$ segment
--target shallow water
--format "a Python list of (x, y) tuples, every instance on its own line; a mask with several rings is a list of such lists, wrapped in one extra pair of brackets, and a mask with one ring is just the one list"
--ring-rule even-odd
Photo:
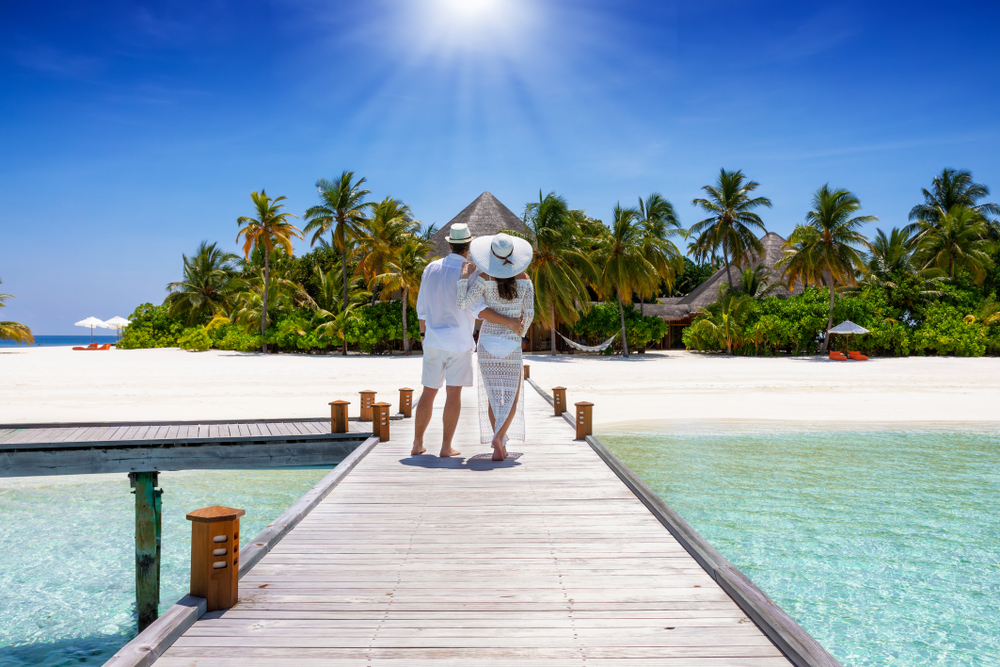
[(924, 665), (994, 667), (1000, 659), (1000, 424), (969, 427), (800, 427), (783, 424), (729, 424), (706, 426), (690, 424), (608, 428), (599, 434), (602, 441), (718, 549), (846, 666)]
[[(80, 665), (100, 665), (136, 634), (134, 575), (134, 501), (126, 474), (0, 479), (0, 664), (6, 667)], [(238, 471), (184, 471), (160, 473), (160, 487), (164, 489), (161, 576), (161, 614), (188, 591), (190, 556), (190, 523), (184, 517), (191, 510), (217, 504), (246, 509), (240, 529), (243, 545), (329, 472), (329, 467)]]

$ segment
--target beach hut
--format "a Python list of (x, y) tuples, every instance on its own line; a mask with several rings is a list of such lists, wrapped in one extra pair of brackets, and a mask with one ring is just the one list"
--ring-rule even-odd
[(440, 257), (446, 257), (450, 252), (447, 240), (452, 225), (459, 223), (467, 224), (469, 229), (474, 237), (495, 235), (504, 229), (510, 229), (523, 234), (528, 234), (528, 229), (521, 219), (489, 192), (484, 192), (466, 207), (431, 237), (431, 241), (436, 255)]

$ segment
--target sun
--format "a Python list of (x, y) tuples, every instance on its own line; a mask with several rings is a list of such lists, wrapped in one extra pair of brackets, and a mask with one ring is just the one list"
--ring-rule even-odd
[(504, 0), (437, 0), (436, 7), (443, 19), (448, 18), (456, 22), (469, 23), (503, 19)]
[(432, 51), (449, 54), (472, 53), (510, 52), (518, 50), (537, 13), (526, 0), (424, 0), (413, 5), (420, 8), (416, 24), (421, 26), (422, 42)]

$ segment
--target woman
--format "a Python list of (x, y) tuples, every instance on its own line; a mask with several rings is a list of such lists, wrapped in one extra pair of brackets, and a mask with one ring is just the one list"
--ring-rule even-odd
[[(481, 378), (479, 384), (479, 406), (481, 443), (492, 442), (494, 461), (504, 460), (507, 456), (505, 444), (508, 437), (523, 441), (525, 436), (523, 411), (521, 338), (527, 333), (533, 319), (534, 295), (533, 285), (524, 272), (532, 260), (532, 247), (527, 241), (501, 233), (494, 236), (477, 238), (472, 241), (469, 254), (471, 261), (464, 266), (462, 276), (458, 283), (458, 306), (465, 309), (482, 297), (487, 307), (502, 315), (521, 320), (520, 332), (506, 326), (487, 322), (482, 325), (477, 349)], [(482, 272), (470, 283), (469, 278), (476, 267)]]

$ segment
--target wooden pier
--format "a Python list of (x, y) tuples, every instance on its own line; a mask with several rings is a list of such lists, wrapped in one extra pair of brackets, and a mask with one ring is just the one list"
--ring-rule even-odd
[(574, 440), (575, 431), (536, 390), (525, 384), (528, 442), (510, 444), (511, 459), (492, 463), (487, 446), (479, 445), (473, 393), (469, 392), (455, 442), (463, 457), (442, 460), (433, 455), (440, 443), (440, 411), (436, 411), (426, 442), (428, 456), (409, 456), (413, 420), (392, 422), (391, 440), (359, 449), (325, 496), (281, 539), (250, 561), (241, 551), (240, 602), (230, 610), (200, 614), (198, 598), (188, 598), (113, 658), (108, 665), (148, 664), (158, 656), (157, 667), (204, 667), (428, 665), (755, 667), (839, 665), (836, 661), (713, 550), (682, 522), (596, 445)]

